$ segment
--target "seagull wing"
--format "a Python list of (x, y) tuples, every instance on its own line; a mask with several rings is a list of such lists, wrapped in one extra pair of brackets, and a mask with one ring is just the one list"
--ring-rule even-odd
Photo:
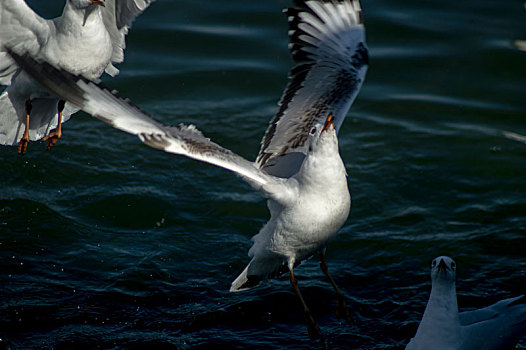
[(107, 73), (113, 76), (119, 73), (118, 69), (113, 66), (113, 63), (118, 63), (123, 62), (124, 58), (125, 41), (125, 37), (134, 19), (144, 11), (154, 0), (105, 0), (105, 7), (102, 12), (103, 14), (103, 18), (106, 28), (110, 35), (113, 45), (113, 51), (112, 53), (111, 62), (106, 69)]
[(33, 55), (36, 55), (42, 44), (46, 42), (51, 33), (54, 28), (51, 21), (45, 19), (36, 14), (24, 1), (18, 0), (1, 0), (0, 5), (0, 85), (9, 85), (11, 81), (12, 76), (18, 68), (3, 47), (9, 47), (18, 52), (27, 52)]
[(459, 319), (462, 326), (468, 326), (477, 323), (497, 318), (500, 314), (508, 312), (513, 309), (520, 305), (521, 305), (525, 313), (525, 321), (526, 319), (526, 296), (518, 296), (520, 297), (511, 298), (503, 300), (489, 306), (483, 308), (470, 311), (466, 311), (459, 313)]
[(331, 113), (335, 119), (335, 127), (339, 129), (364, 80), (368, 63), (368, 52), (365, 41), (365, 31), (359, 0), (329, 1), (303, 1), (296, 1), (298, 7), (284, 10), (288, 17), (290, 42), (289, 46), (295, 65), (290, 72), (288, 84), (279, 103), (280, 107), (278, 112), (271, 122), (262, 141), (256, 163), (267, 172), (278, 176), (287, 177), (297, 171), (307, 151), (308, 133), (314, 125), (325, 121)]
[(459, 316), (462, 326), (462, 349), (478, 349), (482, 350), (491, 349), (512, 349), (518, 341), (520, 337), (526, 333), (526, 295), (503, 300), (482, 309), (460, 313)]
[(21, 56), (13, 52), (9, 53), (22, 69), (46, 88), (61, 98), (70, 102), (86, 112), (118, 129), (138, 136), (146, 145), (172, 153), (182, 155), (218, 166), (234, 172), (267, 197), (273, 197), (278, 196), (283, 179), (276, 178), (267, 174), (258, 168), (255, 164), (209, 140), (192, 125), (181, 125), (174, 127), (169, 127), (155, 121), (147, 114), (126, 100), (119, 97), (114, 93), (80, 76), (75, 76), (63, 70), (57, 69), (47, 62), (37, 61), (28, 55)]

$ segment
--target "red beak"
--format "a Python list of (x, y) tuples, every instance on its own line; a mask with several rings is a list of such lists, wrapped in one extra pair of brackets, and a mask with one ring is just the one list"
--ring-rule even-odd
[(101, 5), (99, 6), (105, 7), (105, 5), (103, 1), (101, 0), (90, 0), (91, 3), (97, 5)]
[(332, 114), (331, 113), (328, 117), (322, 130), (322, 132), (326, 131), (332, 126), (333, 129), (334, 127), (334, 118)]

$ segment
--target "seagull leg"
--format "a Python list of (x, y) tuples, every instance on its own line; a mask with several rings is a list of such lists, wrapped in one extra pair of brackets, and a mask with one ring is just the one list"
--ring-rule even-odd
[(311, 339), (316, 339), (321, 337), (321, 332), (312, 315), (310, 310), (306, 304), (299, 289), (297, 280), (295, 278), (293, 272), (293, 268), (290, 268), (290, 280), (292, 285), (302, 304), (304, 311), (308, 332)]
[(325, 261), (325, 250), (320, 251), (320, 267), (323, 272), (333, 287), (337, 297), (338, 303), (338, 308), (336, 314), (338, 318), (343, 317), (349, 325), (352, 321), (347, 305), (346, 306), (345, 297), (333, 279), (330, 275)]
[(20, 141), (19, 143), (18, 150), (18, 154), (20, 154), (24, 155), (26, 151), (29, 141), (29, 127), (30, 115), (32, 108), (31, 99), (27, 99), (25, 103), (26, 118), (25, 129), (23, 136)]
[(58, 105), (58, 120), (57, 127), (54, 133), (51, 133), (42, 140), (44, 141), (48, 141), (48, 146), (47, 144), (46, 150), (50, 150), (62, 136), (61, 128), (62, 120), (62, 112), (64, 108), (65, 104), (65, 100), (59, 100)]

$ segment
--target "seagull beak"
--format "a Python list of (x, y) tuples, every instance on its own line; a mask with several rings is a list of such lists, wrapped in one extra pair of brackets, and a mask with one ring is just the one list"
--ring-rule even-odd
[(326, 131), (332, 126), (333, 130), (334, 128), (334, 118), (332, 114), (330, 114), (326, 121), (324, 126), (322, 130), (322, 132)]
[(438, 269), (439, 271), (442, 270), (442, 269), (447, 271), (449, 269), (447, 265), (443, 259), (441, 259), (438, 265)]
[(105, 5), (103, 1), (104, 0), (89, 0), (92, 4), (97, 5), (101, 5), (99, 6), (105, 7)]

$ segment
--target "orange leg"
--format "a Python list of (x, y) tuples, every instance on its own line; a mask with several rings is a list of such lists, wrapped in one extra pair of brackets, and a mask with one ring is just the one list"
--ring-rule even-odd
[(293, 273), (293, 269), (290, 269), (290, 280), (293, 287), (301, 302), (304, 309), (305, 321), (306, 321), (309, 337), (312, 339), (316, 339), (321, 337), (321, 332), (312, 315), (310, 310), (306, 304), (299, 289), (297, 280), (295, 278)]
[(348, 309), (345, 301), (345, 297), (333, 279), (329, 274), (327, 266), (325, 262), (325, 254), (323, 250), (320, 254), (320, 267), (333, 287), (337, 297), (338, 301), (338, 308), (336, 312), (337, 317), (344, 317), (348, 324), (352, 324), (352, 320)]
[(54, 133), (51, 133), (44, 138), (43, 137), (43, 141), (48, 141), (48, 146), (47, 144), (46, 150), (50, 150), (62, 136), (61, 128), (62, 120), (62, 112), (64, 108), (65, 102), (66, 101), (60, 100), (59, 99), (58, 108), (58, 122), (57, 127)]
[(30, 115), (32, 107), (31, 101), (32, 100), (28, 99), (25, 104), (26, 115), (26, 119), (25, 128), (24, 134), (19, 143), (18, 150), (18, 154), (20, 154), (24, 155), (26, 151), (29, 141), (29, 127)]

